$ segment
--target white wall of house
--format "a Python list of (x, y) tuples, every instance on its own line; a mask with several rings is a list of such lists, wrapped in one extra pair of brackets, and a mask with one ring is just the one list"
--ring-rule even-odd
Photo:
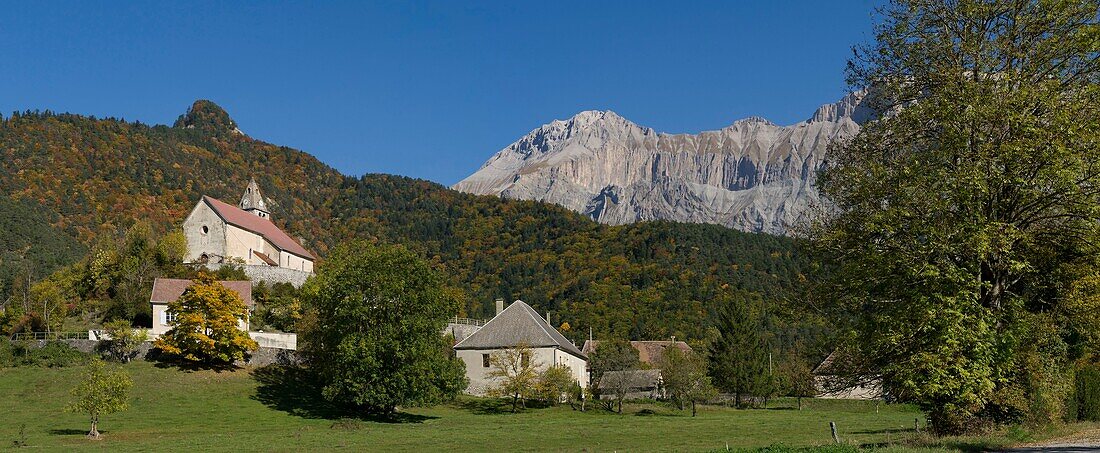
[[(168, 318), (167, 304), (161, 303), (152, 303), (153, 319), (153, 325), (150, 331), (151, 335), (158, 336), (168, 331), (171, 327)], [(238, 321), (238, 328), (246, 332), (248, 331), (249, 325), (247, 321), (243, 319)]]
[[(488, 366), (486, 356), (504, 351), (504, 349), (480, 350), (456, 350), (456, 356), (466, 364), (466, 374), (469, 381), (467, 393), (482, 396), (497, 383), (488, 376), (492, 368)], [(575, 379), (584, 387), (588, 387), (588, 380), (585, 360), (552, 347), (543, 347), (541, 348), (531, 348), (532, 355), (531, 359), (534, 363), (536, 370), (541, 371), (553, 365), (558, 364), (564, 365), (570, 368)]]

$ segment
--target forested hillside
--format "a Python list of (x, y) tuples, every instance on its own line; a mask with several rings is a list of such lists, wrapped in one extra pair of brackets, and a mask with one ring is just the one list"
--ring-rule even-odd
[[(31, 241), (31, 254), (59, 248), (65, 253), (46, 253), (71, 262), (104, 234), (116, 235), (140, 218), (162, 233), (177, 228), (203, 193), (234, 203), (251, 176), (256, 178), (271, 203), (274, 221), (323, 257), (336, 243), (355, 238), (402, 244), (430, 259), (444, 271), (465, 302), (466, 316), (489, 316), (493, 298), (522, 299), (551, 316), (555, 325), (568, 322), (575, 340), (587, 336), (590, 326), (597, 335), (617, 334), (634, 338), (704, 338), (714, 299), (725, 297), (745, 298), (776, 307), (775, 313), (798, 310), (793, 290), (806, 265), (794, 254), (792, 240), (773, 236), (743, 233), (716, 226), (656, 222), (609, 228), (554, 205), (463, 194), (431, 182), (390, 175), (345, 176), (303, 152), (258, 141), (240, 133), (230, 116), (211, 102), (199, 101), (171, 127), (75, 115), (33, 112), (17, 113), (0, 121), (0, 158), (6, 171), (0, 172), (0, 219), (22, 218), (26, 206), (35, 206), (36, 231), (53, 239)], [(28, 244), (6, 242), (2, 254), (25, 253)], [(801, 314), (781, 322), (805, 323)], [(44, 272), (59, 263), (42, 263)], [(11, 281), (10, 272), (0, 276)]]

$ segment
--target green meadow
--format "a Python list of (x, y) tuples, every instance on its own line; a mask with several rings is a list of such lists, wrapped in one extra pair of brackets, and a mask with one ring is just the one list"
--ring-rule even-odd
[(71, 389), (80, 378), (83, 367), (51, 368), (34, 367), (0, 368), (0, 399), (5, 407), (0, 416), (0, 447), (21, 444), (43, 451), (87, 449), (174, 451), (240, 450), (299, 451), (340, 449), (364, 451), (713, 451), (753, 449), (771, 446), (775, 451), (832, 445), (829, 422), (837, 423), (844, 451), (865, 448), (904, 450), (915, 448), (979, 449), (1011, 440), (998, 438), (928, 443), (914, 432), (914, 420), (923, 416), (912, 406), (853, 401), (805, 400), (804, 410), (794, 409), (794, 400), (780, 399), (766, 409), (741, 410), (717, 406), (703, 406), (696, 418), (662, 403), (627, 404), (622, 415), (591, 407), (583, 413), (568, 406), (529, 408), (513, 415), (502, 401), (465, 397), (451, 403), (428, 408), (406, 408), (393, 420), (351, 416), (321, 401), (315, 388), (297, 372), (274, 367), (225, 371), (188, 371), (139, 361), (124, 366), (134, 380), (130, 409), (101, 419), (102, 441), (85, 440), (88, 416), (63, 412)]

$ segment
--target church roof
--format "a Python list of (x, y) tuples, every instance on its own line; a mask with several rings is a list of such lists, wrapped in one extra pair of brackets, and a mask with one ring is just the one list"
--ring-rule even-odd
[(578, 357), (586, 359), (585, 355), (574, 345), (549, 324), (532, 307), (521, 301), (517, 300), (488, 322), (480, 329), (454, 346), (455, 350), (468, 349), (501, 349), (513, 347), (522, 342), (533, 348), (546, 347), (556, 347)]
[(314, 261), (314, 256), (269, 220), (247, 212), (237, 207), (204, 195), (203, 200), (227, 223), (260, 235), (280, 249), (288, 252)]
[[(153, 285), (153, 289), (150, 297), (150, 301), (155, 304), (166, 304), (176, 301), (191, 285), (193, 280), (182, 279), (160, 278), (156, 278)], [(251, 281), (217, 281), (230, 290), (237, 293), (249, 308), (253, 306), (253, 302), (251, 294)]]

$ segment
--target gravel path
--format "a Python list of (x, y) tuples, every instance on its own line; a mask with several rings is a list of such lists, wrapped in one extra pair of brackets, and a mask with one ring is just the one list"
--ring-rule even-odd
[(1069, 437), (1050, 440), (1039, 443), (1026, 445), (1011, 449), (1006, 451), (1014, 453), (1066, 452), (1095, 452), (1100, 451), (1100, 429), (1096, 429), (1074, 434)]

